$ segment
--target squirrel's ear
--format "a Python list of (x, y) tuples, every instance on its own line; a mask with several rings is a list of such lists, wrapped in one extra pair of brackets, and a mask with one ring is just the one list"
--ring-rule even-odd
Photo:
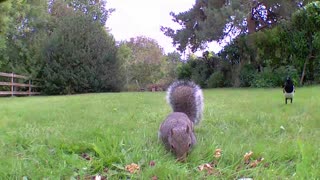
[(186, 131), (188, 134), (190, 130), (190, 129), (188, 125), (187, 124)]
[(174, 134), (173, 127), (171, 130), (171, 135), (173, 135)]

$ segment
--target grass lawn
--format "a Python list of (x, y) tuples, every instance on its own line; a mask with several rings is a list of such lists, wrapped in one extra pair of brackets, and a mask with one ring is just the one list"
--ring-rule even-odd
[[(170, 111), (169, 106), (165, 103), (165, 92), (119, 93), (110, 93), (67, 96), (9, 98), (0, 98), (0, 179), (78, 179), (85, 179), (99, 174), (110, 179), (151, 179), (154, 175), (159, 179), (235, 179), (242, 178), (265, 179), (315, 179), (320, 178), (320, 87), (307, 87), (297, 89), (293, 104), (285, 105), (281, 89), (220, 89), (204, 90), (205, 106), (203, 121), (195, 129), (198, 143), (189, 155), (186, 163), (176, 162), (173, 155), (166, 152), (163, 146), (156, 136), (160, 124)], [(245, 152), (253, 151), (252, 160), (265, 158), (257, 167), (251, 168), (244, 163), (243, 157)], [(140, 166), (140, 171), (136, 174), (130, 174), (125, 170), (125, 166), (134, 162)], [(215, 166), (212, 174), (197, 169), (199, 165), (213, 162)], [(214, 158), (215, 148), (222, 148), (222, 156), (218, 159)], [(155, 166), (149, 165), (152, 160)]]

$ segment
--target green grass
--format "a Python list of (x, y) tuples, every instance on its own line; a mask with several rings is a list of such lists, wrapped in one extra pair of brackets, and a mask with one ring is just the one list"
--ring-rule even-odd
[[(320, 109), (320, 87), (308, 87), (297, 89), (293, 104), (285, 105), (281, 89), (222, 89), (204, 90), (205, 104), (204, 119), (195, 129), (198, 142), (185, 163), (176, 162), (173, 155), (166, 152), (162, 144), (157, 140), (157, 132), (160, 124), (170, 111), (170, 107), (166, 104), (164, 92), (156, 93), (112, 93), (66, 96), (10, 98), (0, 98), (0, 179), (44, 179), (83, 179), (99, 174), (106, 176), (110, 179), (151, 179), (154, 175), (161, 179), (235, 179), (245, 177), (250, 177), (256, 179), (316, 179), (320, 177)], [(216, 168), (219, 173), (209, 176), (197, 170), (198, 165), (214, 161), (213, 155), (216, 148), (221, 148), (223, 152), (222, 157), (218, 159)], [(243, 162), (243, 155), (250, 150), (254, 152), (252, 159), (263, 157), (264, 161), (255, 168), (248, 168)], [(124, 170), (125, 164), (138, 163), (141, 169), (139, 173), (131, 175)], [(92, 160), (86, 160), (80, 156), (84, 153), (88, 154)], [(154, 161), (156, 166), (150, 166), (149, 161)]]

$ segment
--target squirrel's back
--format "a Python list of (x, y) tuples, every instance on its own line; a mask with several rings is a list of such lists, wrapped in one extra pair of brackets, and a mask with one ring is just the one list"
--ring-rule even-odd
[(169, 87), (167, 91), (167, 100), (170, 105), (171, 105), (173, 112), (182, 112), (186, 114), (190, 119), (193, 123), (198, 124), (200, 121), (202, 117), (203, 105), (203, 94), (201, 88), (193, 82), (191, 81), (177, 81), (172, 84)]

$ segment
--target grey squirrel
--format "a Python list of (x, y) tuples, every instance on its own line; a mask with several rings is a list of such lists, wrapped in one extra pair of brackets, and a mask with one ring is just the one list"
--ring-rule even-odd
[(167, 91), (167, 100), (172, 109), (173, 112), (167, 116), (160, 126), (158, 135), (164, 144), (166, 149), (174, 153), (179, 161), (185, 161), (187, 154), (196, 143), (196, 139), (193, 126), (199, 123), (202, 117), (203, 107), (203, 94), (201, 88), (192, 81), (177, 81), (170, 85)]

